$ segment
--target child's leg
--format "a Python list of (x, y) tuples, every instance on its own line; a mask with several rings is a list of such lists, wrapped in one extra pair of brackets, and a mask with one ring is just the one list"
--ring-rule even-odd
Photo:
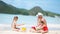
[(31, 32), (35, 32), (37, 31), (31, 28), (30, 31)]
[(12, 29), (15, 31), (20, 31), (20, 29), (16, 28), (17, 29)]
[(13, 29), (13, 31), (18, 31), (18, 29)]
[(47, 29), (46, 31), (44, 31), (42, 29), (41, 33), (43, 34), (48, 33)]
[(36, 32), (36, 28), (33, 26), (30, 30), (30, 32)]

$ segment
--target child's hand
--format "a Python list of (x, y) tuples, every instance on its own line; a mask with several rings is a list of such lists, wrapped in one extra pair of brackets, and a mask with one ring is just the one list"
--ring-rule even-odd
[(26, 24), (21, 24), (24, 25)]
[(19, 25), (23, 25), (25, 24), (21, 24)]

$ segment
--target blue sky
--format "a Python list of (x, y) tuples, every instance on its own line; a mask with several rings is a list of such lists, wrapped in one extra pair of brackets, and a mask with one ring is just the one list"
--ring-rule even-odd
[(29, 10), (30, 9), (36, 6), (39, 6), (44, 10), (53, 12), (58, 13), (60, 14), (60, 0), (2, 0), (8, 4), (10, 4), (18, 8), (24, 8)]

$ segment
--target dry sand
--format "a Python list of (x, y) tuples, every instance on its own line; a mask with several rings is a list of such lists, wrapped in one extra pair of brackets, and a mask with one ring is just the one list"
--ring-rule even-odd
[[(0, 31), (0, 34), (42, 34), (40, 33), (33, 33), (28, 31), (26, 32), (18, 32), (14, 31), (10, 30), (12, 31)], [(58, 30), (53, 30), (55, 31), (52, 30), (47, 33), (44, 34), (60, 34), (60, 31)]]

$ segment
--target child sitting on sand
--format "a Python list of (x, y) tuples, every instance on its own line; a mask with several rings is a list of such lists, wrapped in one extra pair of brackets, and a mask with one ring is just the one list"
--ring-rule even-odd
[(47, 33), (48, 32), (48, 28), (46, 24), (42, 21), (41, 23), (38, 23), (36, 27), (34, 25), (32, 28), (32, 32), (43, 33)]
[(16, 27), (24, 24), (18, 24), (16, 23), (18, 19), (18, 17), (16, 15), (13, 20), (12, 24), (11, 28), (12, 26), (12, 30), (17, 31), (18, 31), (20, 30), (21, 29)]
[(40, 32), (44, 34), (44, 33), (48, 32), (48, 28), (46, 22), (47, 21), (43, 18), (41, 13), (38, 13), (37, 17), (38, 15), (38, 22), (36, 28), (34, 25), (32, 28), (32, 32)]
[(43, 33), (43, 34), (48, 32), (48, 28), (46, 24), (42, 21), (43, 22), (39, 23), (41, 24), (36, 27), (36, 32), (40, 32)]

